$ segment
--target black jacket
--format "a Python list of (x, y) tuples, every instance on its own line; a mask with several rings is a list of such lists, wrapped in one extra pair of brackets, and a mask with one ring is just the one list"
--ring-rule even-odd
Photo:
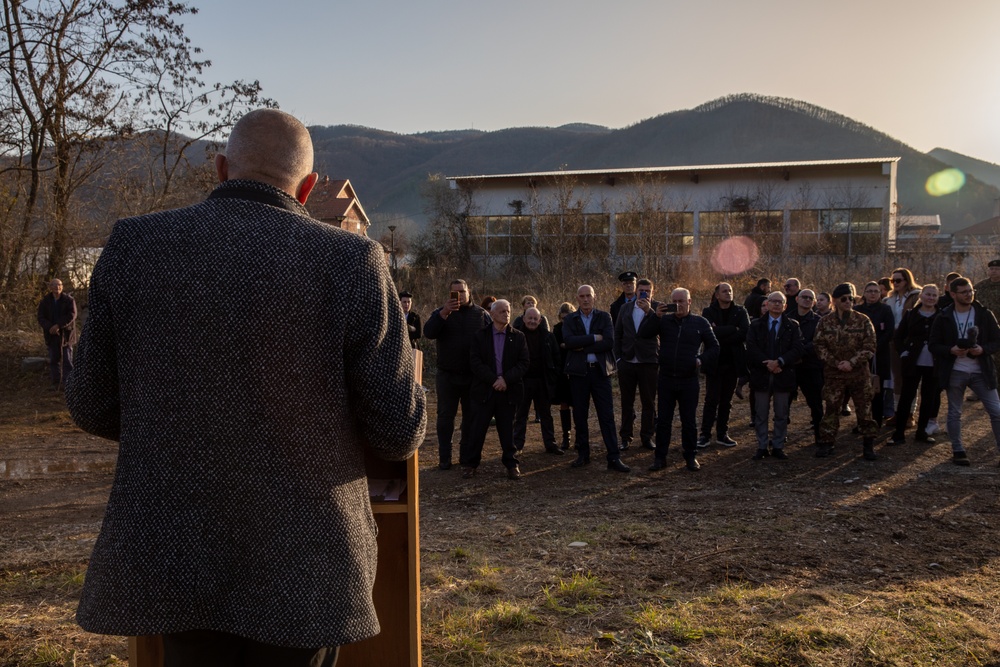
[[(75, 324), (77, 316), (77, 309), (74, 298), (63, 292), (57, 302), (50, 292), (40, 302), (37, 312), (37, 320), (43, 331), (46, 345), (52, 347), (57, 345), (63, 347), (72, 346), (76, 341), (76, 335)], [(59, 325), (59, 332), (54, 334), (49, 333), (50, 328), (55, 325)]]
[(734, 303), (727, 309), (722, 309), (716, 300), (711, 305), (703, 310), (702, 315), (712, 325), (713, 331), (720, 345), (720, 350), (717, 368), (736, 368), (742, 372), (746, 365), (746, 338), (748, 329), (750, 325), (750, 318), (744, 308)]
[[(940, 311), (931, 327), (929, 342), (929, 348), (935, 359), (935, 369), (937, 373), (940, 387), (945, 388), (949, 387), (950, 375), (956, 359), (951, 353), (951, 349), (959, 340), (958, 329), (954, 317), (954, 304)], [(979, 330), (977, 342), (985, 350), (978, 358), (983, 378), (991, 389), (997, 389), (996, 368), (992, 357), (1000, 348), (1000, 328), (994, 314), (975, 300), (972, 305), (974, 312), (974, 324)]]
[(421, 336), (421, 320), (418, 314), (412, 311), (406, 314), (406, 322), (409, 340), (413, 348), (417, 348), (417, 342)]
[(895, 329), (894, 315), (890, 306), (882, 302), (877, 302), (873, 304), (863, 303), (855, 306), (853, 310), (865, 314), (871, 321), (876, 334), (876, 350), (874, 371), (882, 380), (887, 380), (891, 374), (890, 365), (889, 344), (892, 340)]
[[(473, 335), (470, 347), (470, 366), (473, 378), (469, 396), (473, 401), (484, 402), (494, 394), (493, 385), (497, 379), (493, 336), (495, 328), (491, 325), (478, 331)], [(530, 361), (524, 334), (508, 325), (505, 332), (505, 341), (502, 361), (503, 377), (507, 386), (506, 397), (509, 405), (519, 405), (523, 395), (523, 378), (528, 369)]]
[(929, 341), (930, 331), (940, 312), (936, 310), (932, 315), (924, 317), (920, 312), (920, 308), (918, 307), (905, 312), (899, 327), (895, 330), (894, 337), (895, 346), (901, 357), (902, 370), (905, 376), (913, 376), (918, 370), (916, 363), (924, 347)]
[(817, 325), (821, 319), (818, 314), (810, 310), (803, 316), (799, 315), (797, 310), (786, 315), (799, 323), (803, 346), (803, 352), (798, 365), (798, 370), (805, 371), (823, 371), (823, 365), (816, 354), (813, 341)]
[(437, 341), (437, 367), (442, 370), (471, 378), (469, 363), (472, 336), (478, 331), (493, 324), (490, 316), (485, 310), (474, 304), (468, 304), (453, 312), (445, 319), (440, 316), (441, 307), (435, 310), (424, 325), (424, 335), (429, 339)]
[[(589, 335), (582, 320), (582, 314), (579, 310), (566, 316), (563, 322), (562, 334), (567, 353), (565, 371), (568, 375), (586, 376), (588, 368), (587, 355), (592, 353), (596, 356), (598, 365), (604, 375), (609, 376), (615, 374), (616, 368), (613, 351), (614, 331), (611, 317), (609, 313), (595, 309), (593, 313)], [(595, 342), (595, 334), (600, 334), (603, 339), (599, 342)]]
[[(613, 324), (617, 323), (619, 313), (622, 306), (626, 304), (626, 297), (623, 291), (616, 300), (610, 304), (609, 309)], [(638, 296), (633, 295), (631, 303), (634, 303)]]
[[(637, 359), (639, 363), (658, 363), (658, 343), (657, 339), (640, 338), (634, 323), (633, 317), (636, 306), (634, 301), (623, 306), (620, 312), (620, 316), (615, 322), (615, 330), (613, 350), (616, 360), (620, 363), (628, 363), (633, 359)], [(643, 317), (655, 317), (655, 311), (661, 303), (653, 300), (650, 305), (652, 310)]]
[(637, 334), (645, 339), (659, 336), (660, 346), (660, 374), (672, 377), (696, 377), (698, 372), (698, 360), (705, 371), (710, 372), (716, 367), (719, 351), (719, 344), (710, 323), (703, 317), (692, 314), (680, 318), (670, 312), (661, 316), (651, 316), (644, 319)]
[[(562, 356), (559, 344), (554, 333), (543, 329), (540, 324), (538, 331), (542, 338), (542, 357), (541, 361), (547, 390), (550, 398), (555, 396), (557, 375), (562, 372)], [(526, 338), (530, 335), (523, 325), (515, 327), (524, 334)]]
[(753, 320), (760, 317), (762, 305), (767, 297), (767, 293), (755, 286), (744, 300), (744, 307), (747, 312), (750, 319)]
[[(775, 351), (769, 351), (769, 338), (770, 316), (762, 316), (751, 323), (747, 336), (747, 359), (750, 375), (750, 387), (756, 391), (792, 392), (796, 386), (795, 365), (803, 354), (803, 344), (799, 325), (797, 321), (783, 314), (779, 324)], [(771, 373), (762, 362), (778, 358), (783, 369), (781, 373)]]

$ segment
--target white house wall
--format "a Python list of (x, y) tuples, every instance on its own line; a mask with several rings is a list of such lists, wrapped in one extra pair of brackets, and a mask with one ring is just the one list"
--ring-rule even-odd
[(699, 216), (702, 212), (732, 210), (729, 202), (734, 197), (758, 196), (754, 210), (784, 211), (784, 235), (790, 232), (789, 214), (793, 210), (880, 208), (883, 214), (882, 244), (886, 246), (896, 237), (896, 164), (895, 160), (885, 162), (736, 169), (731, 168), (680, 170), (653, 173), (573, 174), (563, 177), (572, 187), (557, 184), (552, 176), (528, 174), (483, 178), (463, 177), (452, 180), (452, 187), (471, 188), (473, 195), (470, 216), (509, 216), (516, 212), (510, 202), (523, 201), (522, 215), (539, 215), (559, 212), (560, 190), (568, 208), (577, 208), (584, 214), (611, 213), (611, 248), (615, 247), (615, 213), (640, 210), (652, 203), (656, 210), (694, 213), (694, 232), (696, 239), (700, 233)]

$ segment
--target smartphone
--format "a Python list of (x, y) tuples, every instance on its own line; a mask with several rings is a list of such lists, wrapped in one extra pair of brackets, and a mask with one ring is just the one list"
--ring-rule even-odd
[(650, 296), (649, 292), (647, 291), (640, 291), (638, 294), (638, 298), (648, 300)]
[(665, 312), (670, 313), (676, 313), (677, 311), (677, 304), (673, 303), (669, 303), (665, 304)]
[(457, 291), (451, 291), (450, 294), (450, 298), (454, 300), (459, 300), (459, 292)]

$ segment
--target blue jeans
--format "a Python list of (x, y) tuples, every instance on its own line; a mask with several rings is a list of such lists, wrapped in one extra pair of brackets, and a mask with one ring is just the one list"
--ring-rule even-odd
[(946, 391), (948, 398), (947, 431), (952, 444), (953, 452), (964, 452), (961, 436), (961, 418), (966, 387), (970, 388), (980, 399), (984, 409), (989, 415), (994, 436), (998, 449), (1000, 449), (1000, 398), (996, 389), (990, 389), (981, 373), (970, 373), (952, 371)]

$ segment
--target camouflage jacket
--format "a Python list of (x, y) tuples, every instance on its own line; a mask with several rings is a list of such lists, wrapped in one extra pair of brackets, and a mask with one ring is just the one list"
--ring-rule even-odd
[(868, 368), (876, 350), (876, 335), (870, 319), (862, 313), (851, 311), (844, 314), (835, 311), (819, 320), (813, 340), (815, 352), (824, 365), (824, 373), (843, 374), (836, 367), (840, 361), (849, 361), (852, 365), (854, 373)]
[(979, 302), (991, 311), (1000, 320), (1000, 282), (993, 282), (987, 279), (975, 284), (975, 300)]

